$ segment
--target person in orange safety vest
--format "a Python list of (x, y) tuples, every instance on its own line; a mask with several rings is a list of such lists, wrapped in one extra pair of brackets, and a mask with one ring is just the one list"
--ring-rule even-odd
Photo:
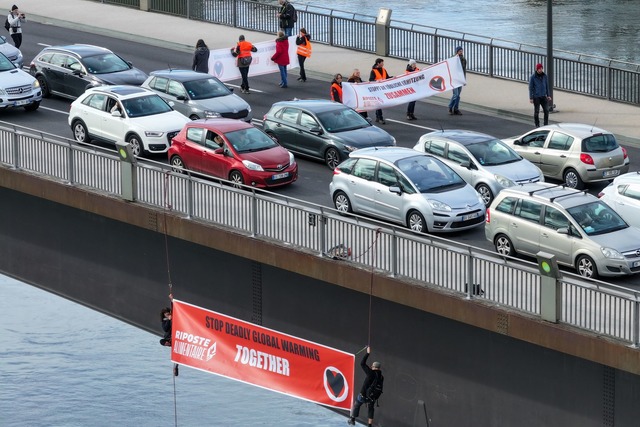
[(236, 57), (237, 65), (239, 69), (242, 79), (241, 87), (242, 93), (250, 94), (248, 78), (249, 68), (252, 61), (252, 52), (257, 52), (257, 48), (247, 41), (245, 39), (244, 35), (240, 35), (238, 43), (235, 47), (231, 48), (231, 52), (234, 57)]
[(331, 83), (330, 93), (332, 102), (333, 101), (342, 103), (342, 75), (337, 73)]
[[(377, 58), (373, 66), (370, 74), (369, 81), (378, 81), (385, 80), (391, 78), (384, 67), (384, 59), (380, 58)], [(376, 117), (375, 121), (383, 124), (387, 124), (383, 117), (382, 109), (378, 109), (374, 112), (376, 113)]]
[(305, 28), (301, 28), (299, 33), (296, 39), (297, 51), (298, 63), (299, 61), (300, 77), (296, 80), (303, 82), (307, 81), (306, 74), (304, 66), (305, 60), (311, 56), (312, 50), (312, 45), (310, 41), (311, 37)]

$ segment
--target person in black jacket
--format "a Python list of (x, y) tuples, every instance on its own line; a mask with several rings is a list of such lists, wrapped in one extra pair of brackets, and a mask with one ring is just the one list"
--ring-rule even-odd
[(209, 69), (208, 65), (210, 52), (208, 47), (202, 39), (199, 39), (196, 44), (192, 66), (192, 70), (197, 72), (208, 73)]
[[(160, 341), (160, 344), (164, 346), (172, 346), (172, 307), (165, 307), (161, 311), (160, 315), (163, 332), (163, 337)], [(171, 306), (173, 305), (173, 297), (170, 293), (169, 298), (171, 302)]]
[(366, 396), (368, 391), (374, 382), (377, 382), (382, 387), (384, 379), (382, 374), (380, 362), (373, 362), (370, 368), (366, 363), (370, 353), (370, 347), (367, 347), (367, 353), (362, 357), (361, 366), (366, 374), (365, 380), (352, 408), (350, 416), (347, 422), (350, 425), (355, 425), (355, 418), (359, 416), (360, 408), (366, 402), (368, 406), (368, 426), (372, 426), (373, 424), (375, 400), (372, 400)]

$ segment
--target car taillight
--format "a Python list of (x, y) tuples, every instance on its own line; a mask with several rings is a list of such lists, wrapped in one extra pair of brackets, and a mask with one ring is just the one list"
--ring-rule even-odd
[(628, 156), (627, 151), (624, 147), (621, 147), (623, 152), (623, 158), (626, 159), (627, 159)]
[(340, 174), (341, 172), (338, 168), (334, 168), (333, 174), (336, 175)]
[(594, 165), (594, 161), (592, 157), (588, 154), (584, 153), (581, 153), (580, 157), (580, 161), (583, 163), (587, 164)]
[(486, 210), (486, 223), (490, 223), (490, 210), (488, 207)]

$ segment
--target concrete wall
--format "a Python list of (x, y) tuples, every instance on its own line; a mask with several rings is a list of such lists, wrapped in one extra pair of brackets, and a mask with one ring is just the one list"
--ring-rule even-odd
[[(623, 426), (636, 425), (636, 403), (640, 397), (640, 376), (627, 366), (638, 368), (637, 350), (514, 313), (510, 313), (393, 278), (378, 276), (339, 261), (325, 259), (169, 215), (140, 206), (0, 168), (0, 270), (16, 277), (88, 305), (159, 334), (158, 310), (167, 304), (169, 273), (177, 298), (294, 335), (353, 352), (365, 347), (370, 332), (374, 359), (382, 361), (386, 382), (376, 422), (386, 426)], [(591, 354), (593, 361), (569, 353)], [(363, 377), (357, 369), (357, 384)], [(369, 304), (373, 318), (369, 326)], [(165, 248), (165, 224), (168, 236)], [(604, 364), (598, 360), (618, 362)]]

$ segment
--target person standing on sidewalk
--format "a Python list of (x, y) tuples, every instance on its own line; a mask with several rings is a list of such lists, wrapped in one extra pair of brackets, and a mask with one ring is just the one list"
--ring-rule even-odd
[(237, 45), (231, 49), (232, 55), (237, 58), (236, 60), (242, 79), (241, 87), (242, 93), (250, 94), (248, 78), (249, 68), (252, 61), (252, 52), (257, 52), (257, 48), (247, 41), (245, 39), (244, 35), (240, 35)]
[[(417, 119), (414, 114), (415, 109), (416, 101), (412, 101), (408, 104), (407, 109), (407, 120), (417, 120)], [(406, 67), (406, 71), (407, 73), (411, 73), (416, 71), (420, 71), (415, 60), (414, 59), (410, 59)]]
[(368, 345), (367, 350), (361, 362), (361, 366), (365, 373), (366, 377), (359, 394), (354, 402), (347, 425), (355, 425), (355, 420), (358, 416), (362, 405), (366, 403), (368, 407), (368, 426), (372, 427), (374, 419), (374, 411), (375, 405), (382, 392), (384, 379), (382, 374), (380, 362), (373, 362), (370, 368), (366, 363), (371, 350)]
[[(369, 81), (381, 81), (386, 79), (391, 78), (384, 67), (384, 59), (380, 58), (377, 58), (373, 66), (370, 74)], [(375, 121), (383, 124), (387, 124), (383, 117), (382, 109), (378, 109), (375, 111), (376, 117)]]
[(337, 102), (342, 103), (342, 79), (343, 79), (342, 75), (338, 73), (334, 77), (332, 81), (330, 90), (331, 100)]
[(282, 88), (288, 88), (287, 79), (287, 66), (290, 62), (289, 55), (289, 45), (288, 38), (283, 31), (278, 31), (278, 37), (275, 41), (276, 46), (276, 50), (274, 54), (270, 59), (278, 65), (280, 71), (281, 81), (279, 85)]
[(204, 73), (208, 73), (209, 69), (208, 65), (210, 52), (208, 47), (205, 42), (201, 39), (199, 39), (196, 44), (192, 66), (192, 70), (198, 72)]
[(294, 25), (296, 21), (297, 12), (295, 10), (294, 6), (287, 0), (279, 0), (279, 4), (282, 5), (278, 14), (280, 28), (287, 37), (292, 36), (293, 30)]
[[(462, 86), (454, 88), (452, 92), (452, 97), (448, 106), (448, 111), (450, 115), (462, 115), (459, 109), (460, 95), (461, 95), (462, 87)], [(457, 46), (455, 53), (459, 59), (461, 64), (464, 76), (466, 77), (466, 70), (467, 62), (463, 55), (463, 50), (462, 46)]]
[(312, 50), (312, 45), (310, 41), (311, 37), (307, 32), (306, 28), (301, 28), (297, 37), (296, 38), (297, 52), (297, 56), (299, 64), (300, 74), (298, 81), (305, 82), (307, 80), (304, 66), (305, 60), (311, 56)]
[(530, 101), (534, 106), (534, 122), (536, 128), (540, 126), (539, 111), (541, 105), (543, 110), (544, 125), (548, 125), (549, 111), (549, 103), (552, 99), (549, 95), (549, 88), (547, 75), (544, 72), (543, 64), (539, 63), (536, 66), (536, 70), (529, 79), (529, 97)]
[(7, 17), (7, 20), (9, 24), (9, 33), (14, 42), (15, 47), (19, 49), (21, 45), (22, 41), (22, 23), (26, 22), (26, 17), (24, 13), (20, 11), (17, 5), (13, 5), (10, 12)]

